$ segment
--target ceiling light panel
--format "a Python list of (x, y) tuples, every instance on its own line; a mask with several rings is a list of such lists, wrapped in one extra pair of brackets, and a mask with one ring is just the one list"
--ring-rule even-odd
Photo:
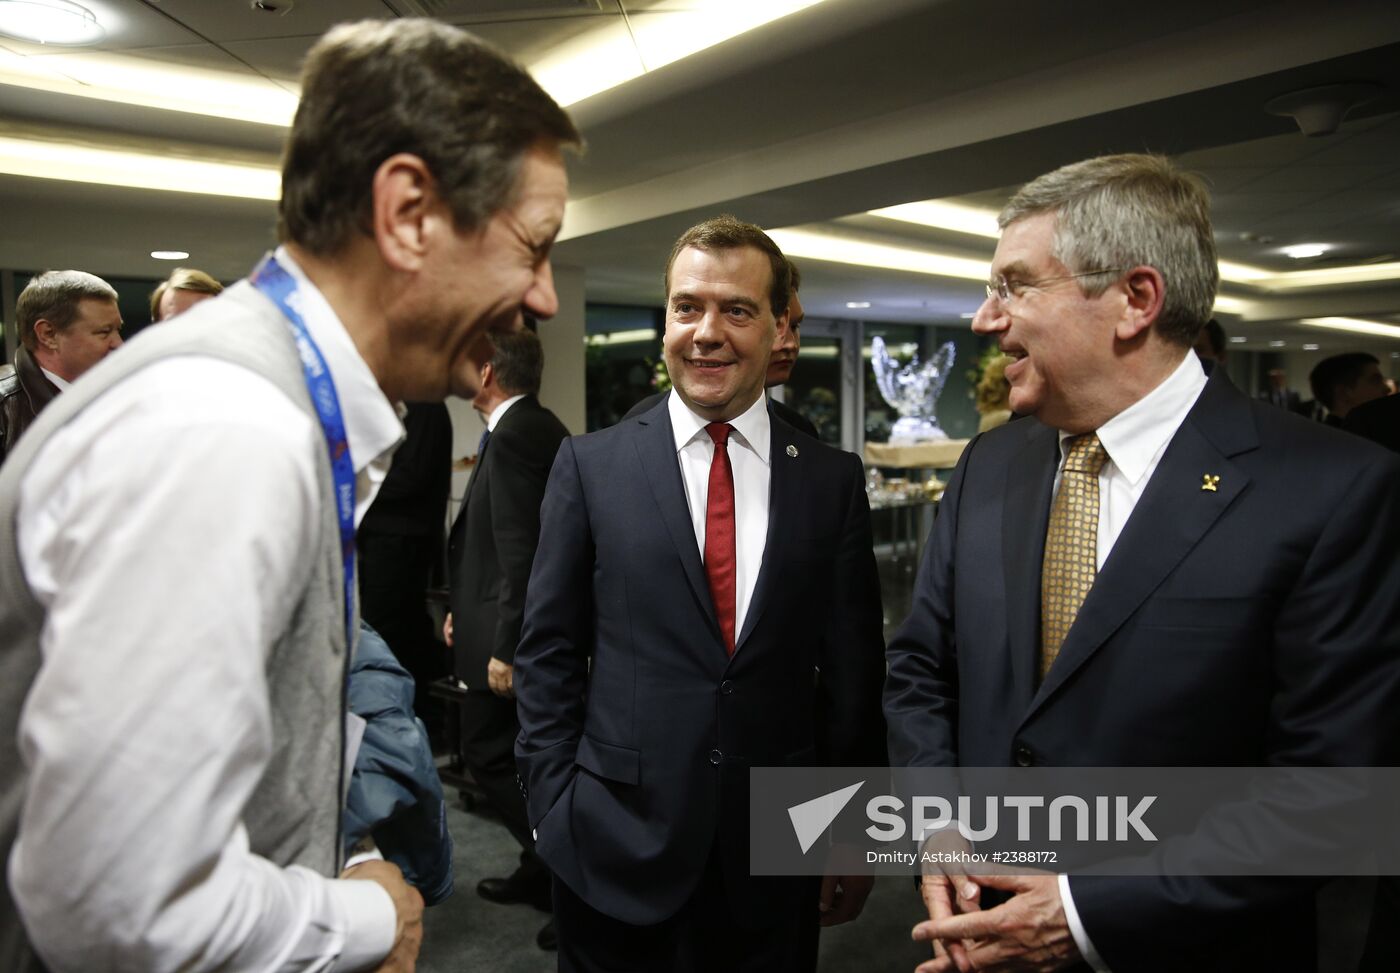
[(795, 229), (768, 230), (770, 236), (787, 255), (802, 258), (986, 282), (989, 272), (990, 260), (978, 260), (867, 242), (839, 235)]
[(1273, 275), (1262, 285), (1265, 289), (1274, 291), (1361, 284), (1394, 280), (1400, 280), (1400, 262), (1344, 266), (1287, 272)]
[[(1270, 291), (1357, 284), (1400, 279), (1400, 263), (1362, 265), (1277, 273), (1250, 265), (1222, 260), (1218, 263), (1221, 280)], [(995, 212), (988, 209), (935, 199), (914, 202), (867, 211), (867, 215), (949, 231), (994, 239), (1000, 236)], [(1299, 254), (1310, 256), (1326, 251), (1327, 245), (1307, 244), (1307, 251)]]
[(925, 200), (868, 211), (868, 215), (935, 228), (995, 239), (1000, 235), (996, 214), (990, 211), (939, 200)]
[(1400, 326), (1384, 322), (1344, 317), (1304, 318), (1301, 323), (1310, 327), (1383, 337), (1400, 339)]
[(625, 20), (610, 17), (605, 23), (566, 42), (546, 56), (528, 65), (535, 78), (560, 104), (566, 107), (759, 27), (820, 3), (824, 0), (747, 0), (743, 4), (730, 0), (690, 0), (681, 7), (660, 6), (632, 14)]
[(261, 200), (277, 200), (280, 196), (280, 173), (278, 167), (173, 157), (168, 155), (68, 142), (16, 137), (0, 134), (0, 173), (11, 175), (105, 185)]
[(91, 52), (26, 56), (0, 49), (0, 83), (53, 93), (283, 127), (289, 126), (296, 109), (297, 95), (260, 76), (189, 67), (113, 53)]

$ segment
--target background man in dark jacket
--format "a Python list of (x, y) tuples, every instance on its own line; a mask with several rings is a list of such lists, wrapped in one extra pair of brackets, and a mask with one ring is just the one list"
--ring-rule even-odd
[[(560, 442), (569, 434), (560, 420), (537, 400), (544, 364), (540, 341), (532, 331), (496, 336), (494, 356), (481, 370), (481, 390), (471, 402), (488, 424), (449, 544), (451, 613), (445, 634), (454, 651), (454, 674), (469, 688), (462, 710), (461, 752), (464, 763), (522, 849), (520, 866), (510, 877), (482, 879), (477, 892), (489, 900), (503, 903), (526, 902), (546, 911), (550, 908), (550, 875), (536, 856), (517, 777), (513, 746), (519, 730), (513, 691), (513, 663), (521, 629), (527, 586), (540, 533), (540, 508), (548, 475)], [(546, 925), (538, 944), (551, 949), (554, 932)]]
[(120, 332), (122, 323), (116, 291), (102, 279), (79, 270), (47, 271), (33, 278), (17, 299), (16, 314), (22, 347), (17, 351), (13, 372), (0, 380), (0, 462), (42, 409), (72, 382), (122, 343)]

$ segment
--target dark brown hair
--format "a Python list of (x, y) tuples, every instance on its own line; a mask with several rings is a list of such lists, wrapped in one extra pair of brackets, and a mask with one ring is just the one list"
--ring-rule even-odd
[(340, 251), (356, 232), (370, 232), (373, 175), (383, 161), (400, 152), (421, 158), (437, 181), (437, 191), (450, 206), (460, 230), (473, 230), (510, 202), (523, 156), (536, 145), (578, 146), (582, 139), (570, 118), (524, 69), (489, 45), (456, 28), (429, 19), (406, 19), (350, 23), (330, 30), (309, 52), (302, 75), (302, 95), (284, 155), (278, 236), (324, 256)]
[(724, 214), (698, 224), (685, 231), (673, 246), (666, 265), (665, 278), (666, 292), (670, 294), (670, 274), (675, 261), (684, 249), (693, 248), (708, 252), (730, 250), (752, 247), (766, 255), (771, 267), (770, 306), (775, 318), (787, 310), (791, 296), (793, 267), (770, 237), (758, 226), (742, 221), (731, 215)]

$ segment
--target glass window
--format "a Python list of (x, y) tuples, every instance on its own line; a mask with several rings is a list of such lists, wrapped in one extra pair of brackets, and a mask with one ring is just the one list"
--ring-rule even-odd
[(842, 388), (841, 383), (840, 341), (838, 337), (818, 334), (816, 326), (809, 322), (802, 326), (799, 359), (785, 388), (785, 403), (815, 424), (821, 441), (839, 447), (841, 443)]
[(661, 335), (664, 329), (664, 313), (662, 308), (588, 303), (585, 316), (585, 371), (586, 425), (588, 432), (613, 425), (641, 400), (669, 385), (664, 379), (664, 370), (659, 367), (661, 360)]

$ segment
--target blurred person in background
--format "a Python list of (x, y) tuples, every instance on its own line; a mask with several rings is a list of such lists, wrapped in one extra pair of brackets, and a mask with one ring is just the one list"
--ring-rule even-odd
[(79, 270), (47, 271), (34, 277), (17, 298), (16, 315), (21, 345), (17, 351), (13, 371), (0, 379), (0, 462), (10, 450), (43, 409), (81, 375), (122, 344), (122, 323), (117, 292), (104, 280)]
[(155, 288), (150, 296), (151, 322), (156, 323), (174, 317), (199, 302), (219, 295), (224, 289), (221, 283), (205, 272), (191, 268), (176, 268), (169, 277)]

